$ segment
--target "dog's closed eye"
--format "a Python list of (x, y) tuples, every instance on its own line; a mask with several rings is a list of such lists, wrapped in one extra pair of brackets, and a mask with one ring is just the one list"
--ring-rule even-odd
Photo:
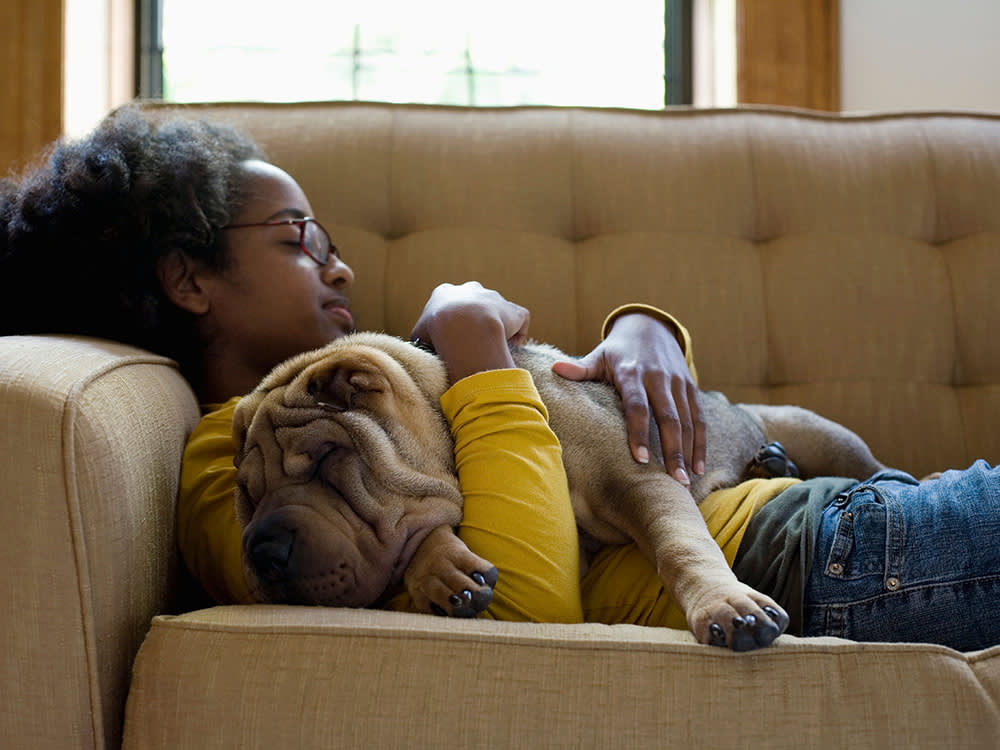
[(348, 411), (356, 406), (357, 396), (367, 393), (380, 393), (384, 388), (384, 377), (377, 371), (344, 367), (335, 368), (312, 375), (305, 389), (319, 406), (325, 409), (338, 412)]
[(343, 368), (339, 367), (316, 375), (308, 382), (307, 391), (320, 407), (333, 411), (342, 412), (350, 409), (357, 389), (351, 381), (350, 373)]

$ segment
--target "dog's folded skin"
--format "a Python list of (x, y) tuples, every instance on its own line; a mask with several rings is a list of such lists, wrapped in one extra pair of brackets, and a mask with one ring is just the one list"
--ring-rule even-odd
[[(453, 533), (462, 515), (462, 497), (455, 473), (452, 436), (438, 404), (448, 385), (443, 365), (435, 356), (393, 336), (356, 333), (280, 365), (236, 408), (233, 429), (239, 443), (237, 513), (243, 527), (244, 567), (248, 582), (260, 601), (362, 607), (378, 604), (393, 586), (403, 581), (415, 606), (423, 611), (470, 617), (488, 607), (498, 575), (492, 564), (471, 552)], [(736, 580), (695, 505), (712, 490), (740, 482), (767, 439), (781, 439), (797, 463), (820, 475), (831, 464), (861, 479), (881, 468), (860, 439), (845, 429), (802, 409), (731, 404), (720, 394), (701, 394), (708, 439), (708, 471), (687, 490), (664, 471), (661, 463), (634, 463), (628, 450), (620, 401), (610, 384), (567, 381), (551, 373), (551, 362), (565, 355), (542, 344), (512, 350), (517, 364), (531, 372), (560, 442), (581, 539), (607, 545), (635, 541), (653, 563), (698, 640), (743, 651), (769, 645), (787, 626), (788, 617), (777, 603)]]
[[(241, 401), (233, 426), (241, 441), (238, 468), (237, 514), (244, 529), (245, 575), (260, 601), (358, 607), (371, 606), (392, 586), (400, 583), (423, 542), (439, 526), (451, 530), (461, 519), (462, 498), (455, 475), (450, 434), (436, 402), (447, 386), (443, 374), (421, 378), (419, 387), (391, 357), (371, 348), (352, 371), (331, 367), (307, 353), (277, 369), (261, 387)], [(482, 609), (489, 604), (491, 565), (466, 549), (461, 563), (467, 567), (467, 578), (454, 593), (462, 600), (449, 608), (454, 613), (467, 616), (470, 605), (465, 593)], [(414, 602), (429, 609), (427, 596), (416, 589)]]

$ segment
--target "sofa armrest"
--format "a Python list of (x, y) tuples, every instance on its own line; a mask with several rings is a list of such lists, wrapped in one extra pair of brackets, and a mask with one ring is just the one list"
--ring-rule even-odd
[(0, 546), (0, 599), (4, 604), (2, 631), (0, 734), (16, 747), (118, 747), (131, 663), (153, 615), (165, 611), (173, 594), (176, 571), (174, 509), (183, 443), (199, 417), (195, 397), (171, 361), (133, 348), (95, 339), (47, 336), (0, 337), (0, 412), (4, 429), (0, 433), (0, 526), (7, 538)]

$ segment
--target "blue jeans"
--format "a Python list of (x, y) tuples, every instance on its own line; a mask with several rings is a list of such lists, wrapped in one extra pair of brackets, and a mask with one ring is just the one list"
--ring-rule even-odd
[(967, 652), (1000, 643), (1000, 469), (980, 461), (964, 471), (947, 471), (940, 479), (921, 483), (901, 471), (883, 471), (838, 497), (825, 508), (820, 521), (812, 567), (805, 585), (803, 635), (830, 635), (861, 641), (934, 642)]

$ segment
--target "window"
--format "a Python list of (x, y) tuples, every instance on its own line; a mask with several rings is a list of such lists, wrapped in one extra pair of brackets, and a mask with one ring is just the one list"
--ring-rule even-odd
[(509, 0), (502, 4), (457, 0), (282, 0), (243, 0), (238, 4), (185, 0), (140, 0), (139, 80), (141, 94), (179, 101), (247, 100), (369, 100), (471, 105), (543, 104), (659, 108), (666, 104), (691, 103), (691, 0), (620, 0), (612, 5), (556, 0)]

